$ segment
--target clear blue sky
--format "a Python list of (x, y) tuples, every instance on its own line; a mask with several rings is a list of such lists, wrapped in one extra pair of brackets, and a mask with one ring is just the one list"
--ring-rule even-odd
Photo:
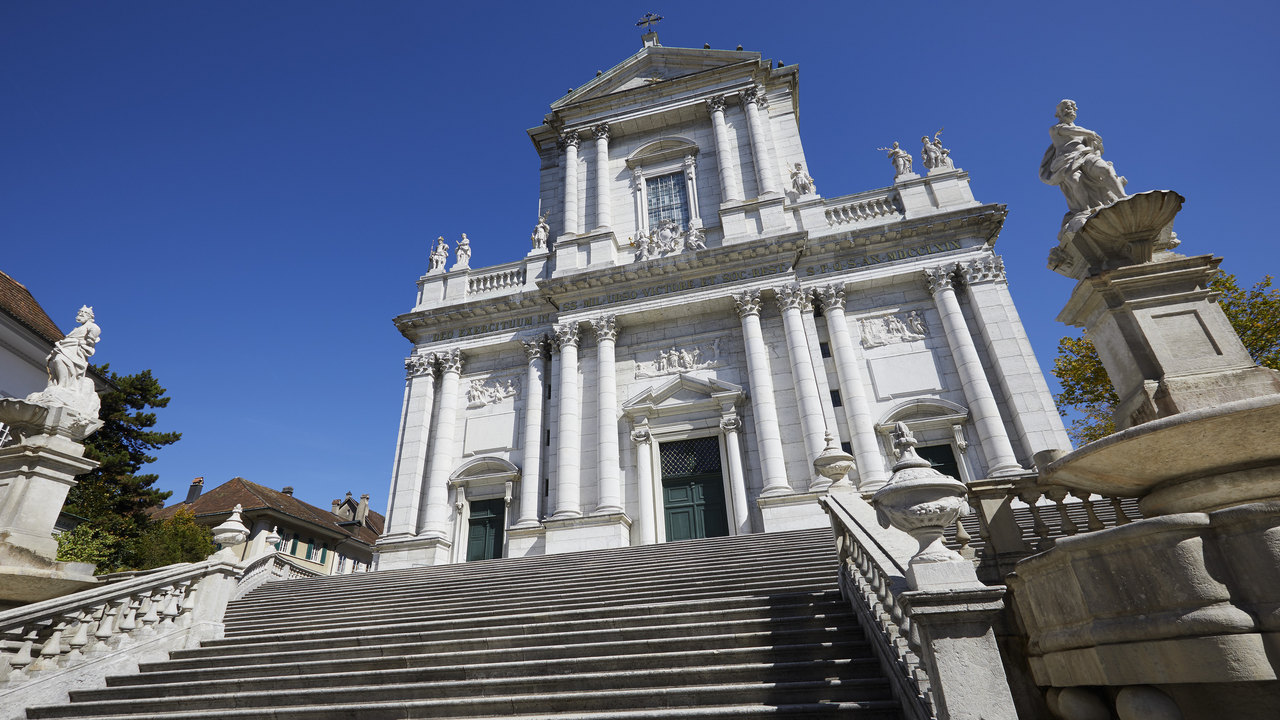
[(581, 5), (396, 2), (10, 2), (0, 10), (0, 268), (28, 286), (64, 331), (82, 303), (94, 305), (103, 334), (96, 359), (125, 374), (150, 368), (174, 397), (159, 426), (185, 434), (151, 466), (180, 498), (193, 476), (205, 476), (207, 488), (238, 475), (272, 487), (295, 486), (300, 497), (321, 506), (347, 492), (371, 494), (375, 510), (385, 507), (403, 389), (403, 358), (411, 350), (390, 320), (411, 307), (433, 237), (469, 234), (475, 267), (515, 260), (525, 252), (537, 205), (538, 161), (524, 130), (540, 123), (549, 103), (640, 49), (636, 20), (647, 10), (667, 16), (658, 28), (665, 46), (747, 48), (801, 68), (801, 132), (812, 174), (827, 197), (887, 186), (893, 170), (878, 148), (897, 140), (907, 147), (939, 128), (980, 201), (1007, 203), (1011, 213), (999, 243), (1023, 320), (1046, 369), (1066, 328), (1053, 321), (1072, 285), (1043, 266), (1065, 206), (1061, 193), (1036, 178), (1056, 102), (1067, 96), (1080, 103), (1079, 123), (1098, 132), (1131, 191), (1172, 188), (1188, 198), (1176, 228), (1187, 253), (1219, 253), (1244, 284), (1280, 269), (1280, 250), (1270, 218), (1277, 190), (1272, 130), (1277, 116), (1278, 14), (1275, 3), (698, 3)]

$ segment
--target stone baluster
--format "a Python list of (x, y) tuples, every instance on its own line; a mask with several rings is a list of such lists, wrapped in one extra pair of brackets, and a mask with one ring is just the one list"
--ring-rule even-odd
[(166, 594), (161, 613), (162, 619), (159, 625), (160, 628), (172, 629), (175, 625), (175, 619), (179, 613), (179, 608), (178, 591), (177, 587), (170, 586), (164, 589)]
[(107, 649), (106, 644), (114, 634), (114, 617), (113, 610), (118, 609), (107, 603), (100, 605), (100, 615), (97, 626), (93, 634), (95, 639), (93, 643), (89, 646), (91, 652), (100, 652)]
[(1082, 503), (1087, 515), (1087, 527), (1089, 531), (1095, 531), (1105, 529), (1105, 525), (1097, 515), (1092, 503), (1090, 500), (1091, 492), (1080, 490), (1072, 490), (1070, 494), (1082, 501)]
[(7, 658), (9, 667), (11, 671), (8, 678), (10, 683), (26, 678), (25, 669), (35, 661), (32, 652), (34, 647), (35, 639), (25, 635), (18, 641), (22, 643), (17, 653)]
[(70, 649), (68, 656), (68, 663), (77, 663), (83, 659), (83, 650), (89, 642), (89, 631), (91, 624), (91, 614), (87, 611), (82, 609), (74, 613), (76, 624), (75, 631), (68, 643)]
[(557, 436), (558, 446), (556, 486), (556, 509), (553, 519), (581, 517), (580, 500), (580, 392), (578, 372), (578, 353), (579, 331), (576, 323), (554, 326), (560, 359), (559, 418)]
[(619, 445), (619, 437), (615, 359), (615, 345), (618, 332), (615, 315), (607, 315), (590, 320), (597, 339), (598, 372), (597, 383), (597, 462), (598, 502), (594, 514), (623, 513)]
[(570, 132), (560, 137), (560, 145), (564, 153), (565, 170), (564, 177), (564, 225), (563, 234), (574, 235), (579, 234), (578, 172), (578, 150), (580, 139), (576, 132)]
[(64, 618), (59, 621), (56, 617), (54, 623), (51, 627), (51, 632), (41, 647), (37, 657), (30, 667), (32, 672), (58, 668), (58, 660), (62, 653), (62, 647), (63, 635), (71, 620)]
[(1121, 498), (1117, 497), (1112, 497), (1110, 501), (1116, 516), (1117, 521), (1117, 525), (1122, 525), (1130, 523), (1131, 521), (1124, 512), (1121, 502)]
[(764, 130), (759, 110), (767, 107), (763, 88), (756, 86), (743, 91), (742, 96), (747, 115), (753, 161), (756, 173), (759, 195), (764, 196), (778, 193), (778, 186), (775, 171), (769, 158)]
[(460, 379), (464, 358), (460, 350), (456, 348), (438, 354), (441, 370), (441, 384), (438, 416), (435, 423), (436, 439), (432, 456), (426, 491), (425, 535), (440, 539), (449, 539), (448, 519), (449, 508), (448, 497), (448, 479), (452, 471), (455, 451), (454, 441)]
[[(824, 450), (824, 437), (827, 429), (810, 351), (810, 344), (806, 335), (802, 314), (812, 311), (808, 291), (796, 283), (789, 283), (776, 290), (789, 351), (794, 386), (798, 401), (801, 429), (810, 467)], [(829, 486), (832, 482), (824, 477), (812, 477), (809, 490), (821, 490)]]
[(532, 339), (522, 341), (528, 361), (528, 368), (526, 386), (525, 425), (522, 466), (520, 513), (516, 527), (533, 527), (539, 525), (538, 500), (542, 477), (541, 464), (544, 439), (543, 422), (543, 401), (546, 394), (546, 336), (539, 336)]
[(737, 202), (742, 199), (741, 184), (736, 182), (733, 175), (733, 169), (736, 163), (735, 155), (728, 137), (728, 133), (724, 118), (726, 103), (725, 96), (715, 96), (706, 101), (708, 110), (711, 115), (717, 155), (716, 159), (721, 188), (721, 202)]
[(749, 508), (739, 438), (742, 425), (741, 421), (736, 414), (723, 417), (720, 423), (720, 427), (725, 437), (733, 515), (737, 534), (747, 534), (751, 532)]
[(142, 632), (145, 635), (150, 635), (156, 633), (155, 629), (160, 620), (159, 611), (159, 601), (162, 596), (159, 592), (146, 595), (143, 602), (143, 614), (142, 621), (144, 625)]
[(1052, 488), (1046, 491), (1046, 496), (1056, 503), (1058, 512), (1060, 517), (1060, 525), (1064, 533), (1069, 536), (1073, 536), (1079, 532), (1078, 526), (1070, 517), (1065, 502), (1065, 500), (1069, 493), (1067, 488)]
[(641, 421), (632, 432), (631, 438), (636, 448), (637, 456), (637, 467), (640, 544), (644, 545), (656, 543), (656, 526), (654, 512), (654, 499), (652, 451), (652, 436), (647, 422)]
[(746, 290), (733, 295), (742, 324), (751, 394), (751, 407), (753, 413), (764, 484), (762, 496), (769, 496), (790, 493), (791, 489), (787, 479), (770, 366), (759, 319), (761, 300), (759, 290)]
[(429, 441), (432, 430), (432, 414), (435, 398), (437, 359), (433, 352), (423, 355), (414, 355), (406, 360), (405, 416), (403, 420), (401, 451), (396, 463), (393, 490), (389, 499), (386, 534), (411, 536), (421, 532), (425, 508), (423, 504), (428, 463)]
[(960, 546), (958, 552), (966, 559), (972, 559), (975, 555), (974, 551), (970, 546), (972, 538), (962, 523), (961, 518), (957, 517), (955, 524), (955, 540)]
[(1039, 539), (1036, 548), (1036, 552), (1042, 552), (1052, 548), (1053, 542), (1049, 537), (1050, 531), (1048, 526), (1042, 518), (1040, 509), (1037, 503), (1042, 495), (1039, 491), (1032, 490), (1021, 493), (1018, 497), (1029, 506), (1029, 510), (1033, 520), (1033, 532)]
[(851, 444), (857, 464), (858, 488), (861, 492), (874, 491), (883, 486), (887, 480), (884, 468), (884, 460), (877, 437), (861, 371), (862, 364), (844, 312), (845, 298), (843, 285), (835, 284), (819, 289), (819, 295), (831, 342), (841, 395), (851, 437)]
[(1016, 458), (971, 334), (965, 321), (953, 288), (953, 278), (956, 268), (954, 263), (925, 270), (925, 278), (941, 318), (948, 344), (954, 359), (987, 462), (989, 476), (1022, 472), (1022, 468)]
[(609, 143), (611, 132), (609, 125), (605, 124), (598, 124), (592, 129), (595, 140), (595, 156), (596, 178), (595, 190), (596, 212), (596, 227), (600, 230), (606, 230), (612, 227), (611, 212), (611, 186), (609, 168)]
[(118, 631), (125, 634), (130, 634), (137, 629), (136, 613), (140, 602), (136, 603), (134, 597), (132, 596), (125, 600), (125, 603), (121, 610), (121, 619), (118, 620), (117, 627)]

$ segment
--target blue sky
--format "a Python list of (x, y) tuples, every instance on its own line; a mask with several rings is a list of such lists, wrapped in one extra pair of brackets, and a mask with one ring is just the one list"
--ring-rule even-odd
[(1272, 130), (1277, 115), (1278, 11), (1273, 3), (680, 3), (671, 5), (372, 2), (8, 2), (0, 10), (0, 266), (26, 285), (65, 331), (82, 303), (94, 305), (103, 334), (96, 359), (125, 374), (150, 368), (174, 398), (160, 425), (185, 434), (151, 466), (180, 498), (193, 476), (205, 476), (207, 488), (238, 475), (275, 488), (293, 484), (299, 497), (322, 506), (347, 492), (370, 493), (375, 510), (385, 508), (409, 346), (390, 321), (411, 307), (433, 237), (471, 237), (474, 268), (522, 257), (536, 212), (538, 160), (524, 130), (539, 124), (550, 103), (640, 49), (636, 19), (649, 10), (667, 17), (658, 27), (665, 46), (745, 48), (800, 67), (801, 132), (811, 172), (827, 198), (889, 185), (893, 170), (877, 147), (914, 140), (939, 128), (979, 201), (1007, 203), (1011, 212), (999, 242), (1022, 318), (1046, 370), (1065, 327), (1053, 321), (1072, 285), (1043, 266), (1066, 204), (1036, 173), (1057, 101), (1067, 96), (1080, 103), (1079, 123), (1099, 133), (1130, 191), (1173, 188), (1188, 199), (1175, 227), (1188, 254), (1217, 253), (1244, 284), (1280, 269), (1280, 248), (1269, 220), (1277, 189)]

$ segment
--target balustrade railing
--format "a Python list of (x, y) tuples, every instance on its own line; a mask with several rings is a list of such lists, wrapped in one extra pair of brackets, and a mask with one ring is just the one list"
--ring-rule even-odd
[(65, 596), (0, 613), (0, 695), (40, 673), (71, 668), (99, 657), (205, 622), (220, 623), (228, 600), (239, 597), (268, 580), (316, 576), (320, 574), (295, 565), (277, 553), (271, 553), (238, 565), (216, 556), (198, 563), (174, 565)]
[(888, 672), (893, 695), (901, 704), (907, 720), (931, 720), (935, 715), (927, 671), (922, 665), (918, 640), (912, 631), (910, 618), (898, 600), (901, 594), (910, 590), (904, 566), (876, 540), (875, 529), (865, 527), (831, 494), (820, 499), (832, 522), (839, 559), (839, 582), (842, 593), (852, 606), (881, 664)]
[(903, 216), (901, 200), (896, 190), (892, 190), (885, 194), (872, 196), (856, 196), (845, 198), (838, 198), (828, 202), (825, 211), (825, 216), (829, 225), (858, 224), (896, 215)]
[(523, 263), (518, 264), (510, 264), (505, 267), (500, 266), (496, 269), (481, 275), (475, 275), (467, 278), (467, 295), (483, 294), (518, 288), (523, 286), (526, 281), (526, 269)]

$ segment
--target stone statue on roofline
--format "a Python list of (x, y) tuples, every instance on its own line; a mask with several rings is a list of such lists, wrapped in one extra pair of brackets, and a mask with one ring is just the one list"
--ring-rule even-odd
[(802, 196), (816, 193), (816, 185), (813, 179), (804, 169), (802, 163), (796, 162), (794, 167), (790, 172), (792, 186), (797, 195)]
[(894, 142), (891, 148), (878, 148), (878, 150), (888, 152), (887, 156), (891, 161), (895, 169), (895, 177), (905, 175), (912, 172), (912, 156), (907, 152), (901, 149), (898, 142)]
[(443, 236), (439, 236), (430, 256), (429, 272), (443, 272), (448, 258), (448, 246)]
[(541, 214), (531, 238), (533, 249), (543, 249), (547, 247), (550, 228), (546, 221), (548, 214)]
[(922, 165), (929, 170), (949, 170), (954, 169), (954, 162), (949, 158), (950, 151), (942, 146), (940, 135), (945, 128), (940, 128), (931, 142), (928, 136), (922, 136)]
[(469, 260), (471, 255), (470, 244), (466, 234), (462, 233), (461, 238), (455, 250), (455, 264), (452, 270), (469, 269)]

